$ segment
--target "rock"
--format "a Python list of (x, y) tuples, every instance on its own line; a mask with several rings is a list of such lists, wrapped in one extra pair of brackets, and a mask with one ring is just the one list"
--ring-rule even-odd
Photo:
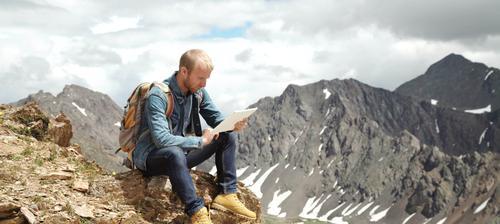
[(1, 220), (0, 219), (0, 224), (23, 224), (27, 221), (26, 220), (25, 218), (21, 216), (17, 216), (17, 217), (11, 219)]
[(18, 109), (10, 115), (13, 121), (14, 120), (25, 126), (14, 130), (20, 134), (36, 137), (37, 140), (43, 140), (47, 133), (49, 122), (48, 118), (40, 109), (38, 105), (34, 102), (29, 102), (23, 106)]
[(61, 112), (51, 123), (49, 127), (49, 135), (52, 141), (60, 146), (64, 147), (68, 147), (70, 145), (70, 141), (73, 135), (71, 122), (70, 121), (65, 115), (65, 114)]
[(30, 224), (35, 224), (39, 222), (37, 221), (35, 216), (29, 209), (25, 207), (21, 207), (21, 209), (20, 210), (23, 215)]
[[(125, 197), (130, 198), (129, 203), (137, 206), (139, 210), (148, 221), (152, 222), (183, 223), (189, 219), (183, 212), (184, 206), (178, 197), (172, 192), (169, 179), (165, 176), (159, 176), (145, 179), (139, 171), (135, 170), (116, 175), (116, 178), (120, 180)], [(240, 200), (252, 211), (256, 211), (258, 218), (257, 220), (250, 222), (249, 221), (231, 214), (211, 209), (211, 215), (213, 223), (261, 223), (261, 211), (260, 202), (252, 192), (239, 183), (238, 188)], [(192, 171), (191, 175), (196, 186), (197, 195), (205, 199), (205, 204), (209, 205), (218, 193), (214, 177), (210, 174), (198, 171)]]
[(74, 209), (75, 214), (76, 214), (81, 217), (86, 218), (94, 218), (93, 210), (86, 205), (82, 205), (84, 206), (75, 206)]
[(82, 193), (88, 192), (89, 188), (89, 182), (84, 180), (76, 180), (73, 184), (73, 189), (77, 191), (84, 192)]
[(72, 178), (74, 176), (70, 173), (60, 171), (56, 172), (53, 172), (46, 175), (44, 175), (40, 178), (43, 180), (67, 180)]
[(20, 209), (20, 207), (14, 204), (10, 203), (0, 203), (0, 219), (2, 219), (11, 218), (15, 216)]

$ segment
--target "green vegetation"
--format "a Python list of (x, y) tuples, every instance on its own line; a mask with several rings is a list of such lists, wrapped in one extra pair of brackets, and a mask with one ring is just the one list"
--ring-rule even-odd
[(35, 151), (34, 150), (32, 146), (27, 146), (21, 153), (22, 156), (27, 157), (31, 155), (33, 155), (31, 154)]
[(44, 162), (44, 159), (40, 156), (36, 156), (35, 160), (35, 164), (39, 166), (43, 166)]

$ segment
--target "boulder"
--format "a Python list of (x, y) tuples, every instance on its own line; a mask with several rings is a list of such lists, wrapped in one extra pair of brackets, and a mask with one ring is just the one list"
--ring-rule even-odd
[(51, 120), (51, 122), (49, 126), (49, 134), (50, 138), (52, 141), (60, 146), (64, 147), (68, 147), (70, 145), (70, 141), (73, 136), (72, 127), (70, 120), (66, 117), (64, 113), (61, 112), (54, 120)]

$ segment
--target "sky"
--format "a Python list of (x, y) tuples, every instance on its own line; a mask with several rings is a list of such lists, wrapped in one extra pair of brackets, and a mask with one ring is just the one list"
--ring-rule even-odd
[(161, 81), (170, 76), (178, 67), (179, 58), (186, 50), (196, 48), (205, 50), (212, 58), (215, 68), (206, 86), (211, 97), (224, 113), (244, 108), (266, 96), (278, 96), (290, 84), (304, 85), (322, 80), (353, 78), (372, 86), (391, 90), (425, 72), (429, 66), (451, 53), (460, 54), (473, 61), (500, 69), (500, 0), (424, 0), (416, 1), (394, 0), (375, 1), (363, 0), (245, 0), (233, 1), (211, 0), (195, 1), (153, 0), (143, 1), (121, 0), (0, 0), (0, 103), (14, 102), (40, 90), (56, 95), (68, 84), (77, 84), (109, 95), (118, 105), (123, 106), (132, 89), (141, 82)]

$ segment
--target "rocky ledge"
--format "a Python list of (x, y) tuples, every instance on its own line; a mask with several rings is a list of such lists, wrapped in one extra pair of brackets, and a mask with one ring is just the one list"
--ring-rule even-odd
[[(70, 121), (61, 116), (52, 121), (39, 110), (37, 105), (32, 103), (19, 108), (0, 104), (0, 186), (0, 223), (188, 223), (188, 217), (183, 214), (183, 205), (172, 191), (168, 177), (143, 177), (139, 171), (130, 171), (118, 174), (106, 172), (94, 163), (85, 160), (78, 145), (70, 145), (69, 140), (72, 135)], [(261, 223), (261, 210), (259, 200), (242, 184), (238, 182), (239, 197), (246, 206), (253, 210), (257, 211), (258, 219), (254, 221), (245, 220), (228, 213), (210, 210), (212, 220), (216, 223)], [(210, 174), (193, 170), (191, 174), (195, 182), (198, 195), (203, 195), (206, 204), (210, 204), (217, 193), (214, 177)]]

